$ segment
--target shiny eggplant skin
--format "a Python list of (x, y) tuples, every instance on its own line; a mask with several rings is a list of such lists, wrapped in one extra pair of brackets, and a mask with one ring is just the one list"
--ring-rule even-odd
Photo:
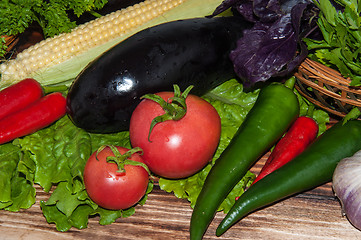
[(68, 115), (75, 125), (89, 132), (98, 133), (110, 133), (128, 130), (131, 114), (144, 94), (173, 90), (173, 84), (178, 84), (182, 91), (190, 85), (194, 85), (191, 94), (201, 95), (227, 80), (236, 77), (228, 53), (235, 48), (237, 39), (241, 37), (244, 29), (250, 27), (247, 22), (237, 17), (217, 17), (215, 18), (200, 18), (174, 21), (158, 25), (141, 31), (125, 40), (103, 54), (87, 66), (76, 78), (70, 88), (67, 97), (67, 111)]

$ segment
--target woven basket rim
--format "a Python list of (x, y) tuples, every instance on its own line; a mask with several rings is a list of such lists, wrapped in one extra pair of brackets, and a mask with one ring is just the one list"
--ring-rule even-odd
[(18, 36), (14, 35), (9, 35), (11, 36), (5, 35), (1, 36), (5, 38), (5, 43), (7, 47), (6, 51), (9, 52), (13, 49), (18, 42), (19, 40)]
[[(339, 72), (316, 61), (306, 58), (298, 68), (294, 75), (297, 80), (296, 88), (298, 92), (312, 103), (324, 109), (333, 114), (343, 117), (348, 113), (350, 108), (357, 107), (361, 109), (361, 87), (350, 86), (351, 81), (350, 78), (345, 78)], [(331, 104), (329, 103), (331, 98), (332, 100)]]

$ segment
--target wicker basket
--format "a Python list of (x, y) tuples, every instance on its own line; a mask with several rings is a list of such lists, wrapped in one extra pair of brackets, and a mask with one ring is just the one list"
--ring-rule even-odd
[(309, 59), (306, 59), (299, 67), (297, 72), (295, 74), (296, 80), (296, 88), (299, 92), (302, 95), (311, 102), (330, 113), (343, 118), (352, 108), (357, 107), (361, 110), (361, 87), (354, 87), (350, 86), (351, 80), (345, 78), (338, 72), (324, 65)]
[(14, 48), (17, 43), (18, 43), (19, 39), (17, 36), (4, 36), (5, 38), (5, 40), (7, 47), (6, 51), (9, 52)]

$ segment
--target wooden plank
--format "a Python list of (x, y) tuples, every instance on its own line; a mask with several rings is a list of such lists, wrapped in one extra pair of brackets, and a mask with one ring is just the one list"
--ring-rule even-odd
[[(119, 219), (113, 224), (105, 226), (98, 225), (98, 217), (91, 218), (87, 229), (80, 230), (76, 229), (63, 233), (57, 232), (54, 224), (48, 224), (42, 214), (39, 205), (39, 201), (31, 208), (17, 213), (1, 211), (0, 220), (0, 239), (55, 239), (143, 239), (189, 239), (188, 227), (192, 210), (186, 200), (178, 199), (171, 194), (163, 192), (158, 187), (150, 194), (147, 203), (143, 206), (138, 206), (135, 214), (129, 218)], [(206, 233), (204, 239), (299, 239), (361, 239), (361, 233), (352, 227), (345, 218), (341, 216), (340, 205), (333, 195), (321, 195), (318, 190), (306, 192), (269, 207), (253, 213), (238, 223), (222, 236), (218, 238), (214, 235), (217, 225), (225, 215), (219, 212)], [(326, 184), (323, 188), (330, 190), (330, 184)]]
[[(87, 229), (79, 230), (74, 228), (67, 232), (63, 233), (57, 231), (54, 224), (48, 224), (42, 214), (39, 204), (40, 200), (46, 200), (50, 195), (37, 188), (37, 203), (29, 209), (16, 212), (0, 211), (0, 239), (4, 240), (23, 239), (35, 240), (50, 239), (56, 240), (75, 239), (138, 239), (150, 240), (169, 239), (189, 239), (189, 223), (192, 211), (187, 201), (183, 199), (178, 199), (173, 195), (160, 190), (156, 185), (154, 190), (149, 196), (148, 200), (144, 206), (138, 206), (134, 215), (128, 218), (118, 219), (115, 223), (105, 226), (99, 225), (98, 217), (90, 218)], [(218, 213), (209, 228), (204, 239), (216, 239), (220, 240), (233, 239), (323, 239), (327, 240), (338, 239), (361, 239), (361, 233), (349, 224), (346, 218), (341, 215), (341, 209), (339, 203), (332, 193), (331, 184), (329, 183), (312, 190), (295, 196), (249, 215), (234, 226), (221, 237), (215, 237), (215, 230), (225, 214)], [(256, 165), (252, 170), (258, 172), (260, 168)]]

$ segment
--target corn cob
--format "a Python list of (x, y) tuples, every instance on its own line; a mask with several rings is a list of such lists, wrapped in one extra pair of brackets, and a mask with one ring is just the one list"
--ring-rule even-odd
[(43, 86), (57, 84), (62, 84), (69, 85), (87, 64), (93, 60), (102, 53), (140, 30), (169, 21), (198, 17), (202, 17), (211, 14), (214, 10), (223, 0), (145, 0), (145, 1), (109, 14), (79, 26), (74, 29), (69, 33), (64, 33), (52, 38), (49, 38), (19, 53), (15, 59), (5, 62), (0, 65), (0, 90), (25, 78), (29, 77), (34, 78), (40, 82)]

